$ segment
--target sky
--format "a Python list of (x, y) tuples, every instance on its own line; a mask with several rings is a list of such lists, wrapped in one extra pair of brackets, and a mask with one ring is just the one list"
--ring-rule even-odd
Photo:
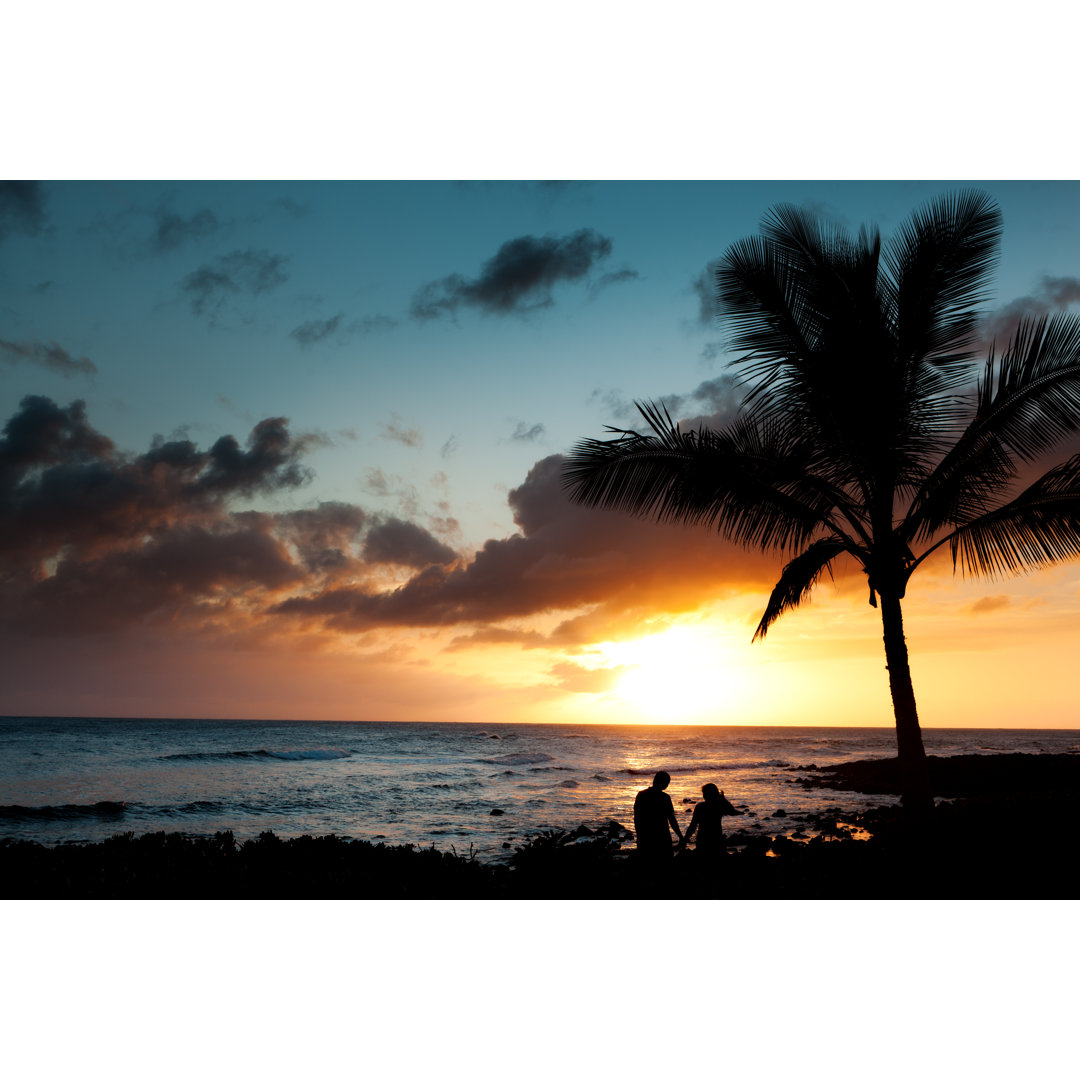
[[(841, 574), (751, 647), (750, 639), (784, 559), (736, 548), (712, 533), (571, 506), (560, 487), (560, 462), (577, 441), (634, 424), (633, 401), (662, 399), (679, 419), (722, 421), (738, 409), (723, 324), (715, 318), (708, 266), (781, 201), (809, 207), (852, 230), (867, 221), (887, 234), (932, 197), (967, 186), (989, 191), (1002, 209), (1005, 236), (982, 331), (987, 342), (1019, 313), (1059, 310), (1080, 301), (1080, 184), (960, 181), (702, 181), (8, 182), (0, 191), (0, 459), (5, 509), (0, 714), (420, 720), (891, 725), (878, 613), (868, 606), (862, 574)], [(1069, 667), (1080, 638), (1080, 566), (1071, 563), (1016, 580), (965, 582), (943, 552), (912, 579), (904, 614), (923, 726), (1078, 727)]]

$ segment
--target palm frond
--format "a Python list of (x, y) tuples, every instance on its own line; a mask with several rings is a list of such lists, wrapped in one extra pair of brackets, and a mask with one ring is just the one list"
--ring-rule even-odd
[(943, 526), (967, 523), (985, 512), (1016, 477), (1016, 460), (1032, 461), (1080, 428), (1080, 317), (1061, 315), (1021, 322), (999, 363), (992, 354), (987, 362), (978, 395), (975, 412), (967, 428), (926, 479), (908, 511), (902, 530), (906, 539), (928, 539)]
[(988, 194), (979, 191), (967, 190), (944, 195), (916, 212), (893, 234), (882, 255), (892, 284), (884, 283), (894, 324), (898, 355), (953, 371), (956, 379), (964, 379), (971, 354), (967, 351), (979, 319), (976, 308), (986, 297), (985, 289), (996, 262), (1002, 228), (1000, 211)]
[(1022, 572), (1080, 556), (1080, 454), (1049, 470), (1010, 502), (962, 525), (925, 552), (919, 561), (943, 543), (949, 543), (954, 564), (976, 577), (995, 578)]
[(784, 567), (780, 579), (774, 588), (752, 640), (764, 639), (770, 626), (785, 612), (798, 606), (811, 592), (823, 573), (831, 571), (831, 562), (845, 550), (855, 555), (857, 550), (837, 537), (829, 536), (817, 540)]
[(838, 507), (857, 518), (858, 510), (842, 492), (835, 491), (806, 469), (814, 448), (804, 440), (794, 440), (776, 427), (745, 416), (720, 433), (706, 429), (681, 431), (661, 405), (638, 404), (651, 433), (610, 429), (617, 437), (607, 440), (585, 439), (573, 449), (563, 469), (563, 485), (574, 501), (665, 521), (712, 526), (739, 544), (770, 549), (795, 549), (822, 529), (840, 529), (834, 517)]

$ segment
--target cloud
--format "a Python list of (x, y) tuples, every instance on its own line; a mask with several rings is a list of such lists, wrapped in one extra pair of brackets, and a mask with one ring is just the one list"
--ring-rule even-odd
[(189, 242), (212, 237), (222, 229), (222, 223), (214, 212), (208, 208), (204, 208), (186, 218), (166, 207), (162, 206), (155, 211), (153, 232), (148, 242), (151, 251), (155, 254), (167, 254), (178, 249)]
[(0, 359), (12, 365), (23, 362), (39, 366), (58, 373), (67, 379), (77, 375), (93, 375), (97, 373), (97, 369), (93, 362), (85, 356), (77, 359), (54, 342), (47, 345), (39, 342), (30, 342), (18, 343), (0, 340)]
[(357, 506), (336, 501), (321, 502), (313, 509), (302, 509), (278, 515), (276, 521), (277, 532), (294, 548), (300, 561), (311, 572), (335, 575), (349, 569), (357, 555), (357, 547), (368, 516), (364, 510)]
[[(723, 375), (701, 382), (694, 390), (684, 394), (669, 394), (660, 399), (674, 419), (684, 427), (720, 426), (735, 417), (741, 398), (734, 377)], [(631, 428), (642, 423), (641, 415), (633, 401), (625, 398), (619, 390), (594, 390), (588, 400), (601, 402), (611, 418)]]
[(288, 261), (285, 257), (262, 250), (247, 249), (234, 251), (200, 267), (181, 280), (179, 289), (189, 301), (193, 312), (200, 316), (207, 316), (213, 323), (222, 312), (232, 297), (241, 294), (259, 296), (281, 286), (289, 279), (284, 269)]
[(350, 329), (360, 333), (373, 333), (386, 332), (398, 326), (398, 321), (384, 314), (368, 315), (357, 322), (350, 324)]
[(534, 442), (542, 437), (545, 433), (545, 426), (541, 423), (537, 423), (530, 426), (523, 422), (518, 422), (514, 432), (510, 435), (511, 440), (521, 442)]
[(750, 587), (766, 589), (772, 586), (779, 568), (777, 558), (734, 548), (708, 531), (631, 520), (625, 515), (570, 504), (561, 486), (562, 456), (554, 455), (536, 463), (523, 484), (509, 493), (509, 501), (520, 532), (506, 539), (488, 540), (469, 562), (428, 566), (395, 590), (380, 591), (360, 585), (343, 586), (283, 601), (270, 609), (280, 616), (344, 632), (361, 632), (383, 626), (441, 626), (495, 623), (545, 613), (595, 608), (593, 628), (602, 623), (618, 636), (656, 611), (691, 611), (726, 594)]
[(622, 675), (632, 669), (625, 666), (606, 668), (589, 669), (571, 662), (564, 662), (553, 665), (547, 673), (555, 679), (561, 690), (578, 693), (604, 693), (613, 689)]
[(538, 631), (515, 629), (496, 626), (490, 626), (470, 633), (455, 636), (444, 651), (448, 652), (463, 651), (478, 645), (509, 645), (524, 649), (546, 648), (551, 646), (548, 637)]
[(998, 595), (994, 596), (983, 597), (973, 603), (969, 610), (974, 614), (983, 614), (1003, 609), (1011, 605), (1011, 598), (1006, 595)]
[(717, 307), (716, 309), (715, 263), (710, 263), (706, 268), (691, 284), (691, 292), (697, 296), (699, 304), (697, 321), (700, 326), (712, 328), (716, 325)]
[(292, 435), (285, 418), (269, 418), (256, 423), (244, 443), (227, 434), (203, 450), (185, 437), (155, 438), (143, 454), (124, 453), (90, 424), (82, 401), (62, 406), (44, 396), (26, 397), (0, 434), (0, 632), (67, 636), (153, 625), (170, 632), (263, 633), (281, 622), (267, 619), (266, 606), (287, 596), (323, 593), (342, 581), (353, 587), (384, 579), (387, 564), (416, 570), (452, 564), (458, 555), (423, 527), (399, 518), (369, 515), (361, 506), (323, 501), (312, 507), (272, 513), (239, 508), (255, 495), (300, 490), (312, 475), (301, 459), (317, 439)]
[(458, 556), (451, 548), (439, 541), (426, 530), (412, 522), (391, 517), (370, 529), (364, 539), (363, 556), (366, 562), (373, 564), (387, 564), (412, 567), (420, 569), (433, 564), (444, 565), (455, 562)]
[[(226, 434), (204, 449), (185, 437), (155, 438), (145, 453), (126, 453), (90, 424), (83, 402), (62, 406), (45, 397), (27, 397), (0, 432), (0, 633), (63, 636), (155, 628), (164, 635), (196, 635), (254, 641), (285, 635), (312, 642), (388, 628), (461, 628), (456, 647), (468, 640), (577, 649), (599, 638), (625, 636), (656, 617), (699, 609), (722, 597), (771, 587), (779, 568), (778, 559), (736, 549), (708, 531), (656, 524), (570, 504), (561, 486), (561, 455), (539, 460), (508, 498), (518, 532), (488, 541), (466, 559), (445, 541), (456, 525), (448, 514), (425, 527), (409, 512), (387, 515), (338, 501), (275, 512), (249, 509), (254, 495), (301, 491), (311, 474), (302, 461), (315, 440), (291, 434), (286, 418), (269, 418), (255, 423), (245, 441)], [(373, 471), (372, 486), (408, 501), (379, 470)], [(562, 620), (544, 632), (522, 621), (555, 614)], [(562, 676), (580, 686), (599, 677), (567, 670)]]
[(301, 346), (305, 348), (331, 337), (337, 332), (344, 316), (340, 311), (339, 313), (332, 317), (324, 320), (312, 320), (299, 325), (290, 332), (290, 337), (294, 338)]
[(621, 270), (604, 274), (590, 288), (590, 296), (594, 297), (600, 292), (610, 286), (640, 279), (639, 272), (629, 268), (625, 268)]
[(345, 341), (358, 334), (385, 333), (398, 325), (397, 321), (383, 314), (371, 315), (345, 324), (343, 311), (326, 320), (311, 320), (300, 325), (293, 329), (289, 334), (304, 348), (333, 337), (341, 341)]
[(992, 344), (1000, 353), (1014, 333), (1022, 318), (1036, 318), (1080, 301), (1080, 278), (1043, 276), (1036, 290), (1029, 295), (1015, 299), (1007, 305), (989, 314), (980, 328), (980, 339), (984, 349), (988, 349)]
[(394, 413), (391, 422), (384, 425), (380, 436), (386, 440), (399, 442), (408, 447), (419, 447), (422, 443), (422, 436), (418, 429), (406, 429), (402, 427), (400, 415)]
[(576, 281), (585, 277), (596, 263), (611, 255), (612, 241), (589, 228), (561, 238), (524, 236), (505, 242), (495, 255), (485, 263), (478, 277), (469, 281), (457, 273), (424, 285), (415, 295), (410, 311), (413, 318), (424, 321), (455, 313), (462, 306), (477, 308), (484, 313), (502, 315), (513, 314), (522, 315), (553, 305), (552, 287), (558, 283)]
[(40, 234), (45, 229), (47, 194), (41, 181), (23, 181), (9, 180), (0, 182), (0, 244), (16, 233), (32, 236)]

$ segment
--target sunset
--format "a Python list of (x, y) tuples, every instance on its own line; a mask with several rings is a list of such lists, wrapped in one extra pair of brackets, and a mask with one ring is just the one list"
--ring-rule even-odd
[[(237, 182), (7, 181), (0, 188), (3, 560), (0, 720), (4, 759), (3, 836), (58, 860), (9, 869), (27, 883), (50, 872), (95, 894), (275, 895), (295, 876), (302, 895), (363, 894), (477, 898), (967, 895), (994, 888), (978, 846), (958, 860), (950, 836), (970, 834), (968, 798), (1036, 799), (1012, 824), (1071, 797), (1080, 733), (1072, 667), (1080, 635), (1080, 185), (1071, 182)], [(1014, 873), (1054, 895), (1063, 869), (1025, 842)], [(367, 870), (420, 847), (430, 862)], [(116, 877), (96, 878), (97, 844)], [(907, 865), (916, 837), (926, 862)]]
[[(986, 192), (1001, 208), (1004, 244), (982, 310), (977, 352), (1001, 351), (1018, 318), (1073, 310), (1080, 293), (1080, 189), (1075, 183), (180, 183), (17, 183), (5, 186), (0, 207), (5, 304), (0, 316), (6, 491), (2, 712), (10, 715), (157, 716), (250, 719), (889, 726), (892, 721), (878, 619), (856, 564), (842, 565), (762, 640), (749, 644), (785, 558), (739, 546), (710, 530), (652, 523), (569, 503), (559, 469), (577, 440), (641, 424), (634, 401), (661, 401), (683, 426), (721, 423), (737, 414), (741, 392), (709, 267), (778, 203), (800, 205), (849, 230), (871, 222), (887, 237), (916, 207), (966, 185)], [(924, 727), (1070, 728), (1080, 723), (1064, 674), (1080, 640), (1080, 562), (990, 581), (965, 579), (943, 548), (922, 567), (906, 598), (907, 638)]]

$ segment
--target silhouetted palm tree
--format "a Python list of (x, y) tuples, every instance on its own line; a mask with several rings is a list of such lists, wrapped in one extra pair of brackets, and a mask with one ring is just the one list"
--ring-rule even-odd
[(853, 557), (868, 576), (871, 605), (880, 606), (905, 806), (919, 817), (933, 807), (900, 610), (909, 578), (931, 553), (947, 544), (964, 572), (983, 579), (1012, 574), (1080, 555), (1080, 455), (1068, 458), (1024, 486), (1019, 478), (1080, 425), (1080, 319), (1063, 316), (1022, 321), (1000, 359), (992, 351), (979, 379), (973, 346), (984, 287), (995, 262), (1001, 227), (1000, 212), (985, 193), (961, 191), (918, 210), (883, 247), (877, 230), (863, 228), (856, 239), (795, 206), (777, 206), (763, 219), (762, 234), (732, 245), (716, 267), (718, 306), (730, 325), (746, 392), (738, 418), (723, 430), (681, 430), (661, 404), (638, 404), (649, 432), (608, 429), (615, 437), (580, 441), (564, 466), (564, 481), (572, 500), (658, 519), (711, 526), (738, 543), (790, 555), (753, 637), (762, 639), (777, 617), (800, 604), (839, 557)]

